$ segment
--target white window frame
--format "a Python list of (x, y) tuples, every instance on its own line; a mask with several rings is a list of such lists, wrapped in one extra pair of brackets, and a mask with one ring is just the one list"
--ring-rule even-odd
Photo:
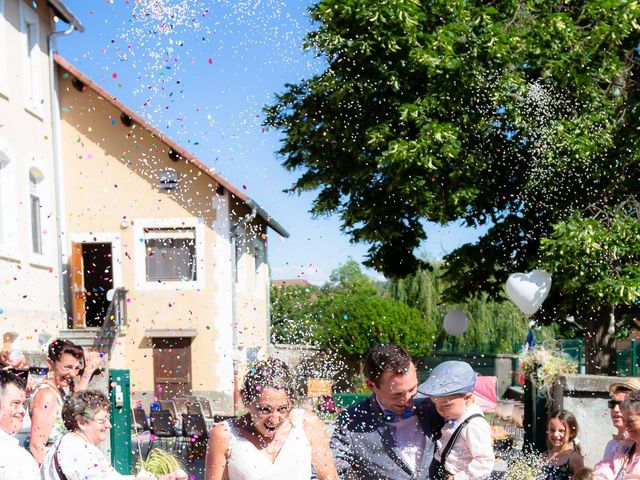
[(43, 88), (41, 76), (40, 33), (39, 17), (37, 12), (23, 1), (20, 1), (20, 19), (21, 51), (23, 66), (23, 81), (25, 109), (36, 116), (42, 119), (44, 109), (43, 98)]
[(7, 259), (16, 260), (20, 260), (20, 253), (17, 247), (18, 225), (17, 213), (19, 209), (18, 195), (16, 191), (17, 179), (17, 161), (9, 148), (5, 146), (5, 142), (0, 139), (0, 228), (1, 232), (0, 237), (0, 257)]
[(9, 98), (8, 77), (7, 73), (9, 70), (9, 53), (7, 47), (6, 32), (6, 28), (5, 26), (7, 22), (5, 0), (0, 0), (0, 97)]
[[(205, 232), (203, 219), (195, 217), (186, 217), (182, 218), (138, 219), (133, 220), (135, 242), (134, 253), (135, 289), (140, 290), (203, 290), (205, 286)], [(195, 232), (196, 281), (148, 281), (146, 277), (146, 258), (145, 229), (182, 229), (193, 228)]]
[[(97, 232), (93, 233), (85, 233), (71, 234), (69, 238), (69, 249), (73, 243), (80, 244), (88, 244), (111, 243), (111, 252), (113, 283), (113, 289), (117, 288), (124, 287), (124, 283), (122, 269), (122, 244), (120, 234), (111, 232)], [(70, 258), (71, 252), (70, 249), (67, 253), (67, 258)]]
[(263, 242), (261, 239), (257, 238), (253, 240), (254, 281), (254, 288), (256, 297), (261, 299), (266, 297), (266, 289), (268, 284), (266, 246), (266, 242)]
[[(38, 166), (32, 165), (27, 171), (27, 179), (28, 183), (26, 207), (28, 211), (28, 247), (30, 262), (33, 266), (52, 267), (51, 256), (51, 238), (55, 236), (51, 229), (51, 218), (55, 218), (55, 211), (50, 211), (51, 215), (43, 214), (43, 209), (50, 203), (49, 192), (47, 187), (50, 182), (46, 172)], [(40, 207), (39, 214), (39, 232), (41, 252), (36, 252), (33, 245), (34, 225), (34, 219), (32, 213), (32, 195), (38, 198)], [(32, 181), (32, 175), (37, 181)], [(42, 232), (47, 231), (46, 235)]]

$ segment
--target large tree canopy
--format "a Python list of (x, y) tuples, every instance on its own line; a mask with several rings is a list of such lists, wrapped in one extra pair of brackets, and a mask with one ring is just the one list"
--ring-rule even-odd
[(317, 190), (313, 214), (339, 214), (345, 231), (356, 241), (370, 244), (367, 264), (393, 277), (413, 272), (419, 263), (413, 252), (425, 237), (424, 220), (446, 223), (459, 220), (471, 226), (491, 224), (489, 232), (475, 244), (462, 247), (448, 257), (449, 265), (459, 280), (450, 292), (457, 298), (479, 289), (496, 294), (510, 271), (528, 268), (538, 255), (540, 238), (550, 233), (550, 224), (591, 203), (614, 202), (639, 186), (637, 89), (640, 4), (634, 2), (604, 0), (582, 1), (541, 1), (391, 0), (320, 0), (309, 11), (318, 28), (308, 35), (307, 46), (327, 60), (325, 72), (289, 86), (267, 110), (266, 124), (284, 133), (281, 151), (287, 169), (301, 172), (293, 191)]
[(474, 244), (463, 245), (446, 258), (451, 285), (447, 297), (457, 301), (479, 290), (498, 297), (509, 273), (537, 266), (541, 239), (551, 234), (552, 226), (590, 205), (614, 205), (640, 187), (638, 141), (640, 133), (638, 58), (640, 6), (639, 2), (603, 0), (579, 1), (555, 0), (540, 1), (398, 0), (320, 0), (309, 11), (318, 28), (309, 34), (307, 46), (328, 62), (325, 72), (288, 86), (267, 109), (266, 124), (284, 132), (280, 153), (287, 169), (301, 173), (292, 190), (318, 192), (311, 211), (315, 214), (338, 214), (351, 240), (370, 244), (367, 264), (389, 276), (403, 276), (417, 269), (416, 248), (425, 238), (425, 220), (443, 223), (460, 222), (470, 226), (489, 225), (489, 231)]

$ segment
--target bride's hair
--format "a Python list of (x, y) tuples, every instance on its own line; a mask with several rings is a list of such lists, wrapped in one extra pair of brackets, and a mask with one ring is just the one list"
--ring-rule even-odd
[(293, 401), (296, 393), (295, 384), (294, 380), (287, 365), (281, 360), (274, 358), (267, 359), (269, 360), (259, 362), (250, 367), (244, 379), (243, 386), (240, 393), (244, 402), (249, 403), (255, 400), (261, 393), (265, 389), (269, 388), (283, 390), (288, 394), (289, 398)]

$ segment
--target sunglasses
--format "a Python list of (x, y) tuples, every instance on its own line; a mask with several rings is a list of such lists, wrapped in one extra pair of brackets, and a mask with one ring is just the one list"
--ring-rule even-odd
[(613, 409), (617, 406), (618, 406), (623, 402), (616, 400), (608, 400), (607, 403), (609, 409)]

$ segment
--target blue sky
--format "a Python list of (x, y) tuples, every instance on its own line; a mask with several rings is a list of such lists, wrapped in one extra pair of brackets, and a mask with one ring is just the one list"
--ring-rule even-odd
[[(262, 129), (262, 106), (272, 101), (274, 93), (281, 92), (285, 83), (296, 82), (324, 69), (322, 60), (302, 50), (303, 37), (312, 27), (306, 12), (307, 2), (290, 0), (65, 0), (87, 30), (59, 41), (58, 51), (74, 65), (178, 142), (237, 186), (243, 189), (281, 223), (291, 234), (290, 239), (281, 239), (273, 231), (270, 236), (269, 253), (273, 278), (305, 278), (314, 283), (324, 282), (332, 270), (349, 257), (362, 261), (367, 245), (352, 245), (340, 231), (338, 217), (314, 219), (308, 214), (314, 193), (293, 196), (281, 192), (295, 182), (296, 174), (284, 171), (276, 154), (280, 133)], [(428, 226), (429, 239), (420, 250), (436, 259), (461, 244), (475, 239), (478, 233), (455, 225), (444, 227)]]

